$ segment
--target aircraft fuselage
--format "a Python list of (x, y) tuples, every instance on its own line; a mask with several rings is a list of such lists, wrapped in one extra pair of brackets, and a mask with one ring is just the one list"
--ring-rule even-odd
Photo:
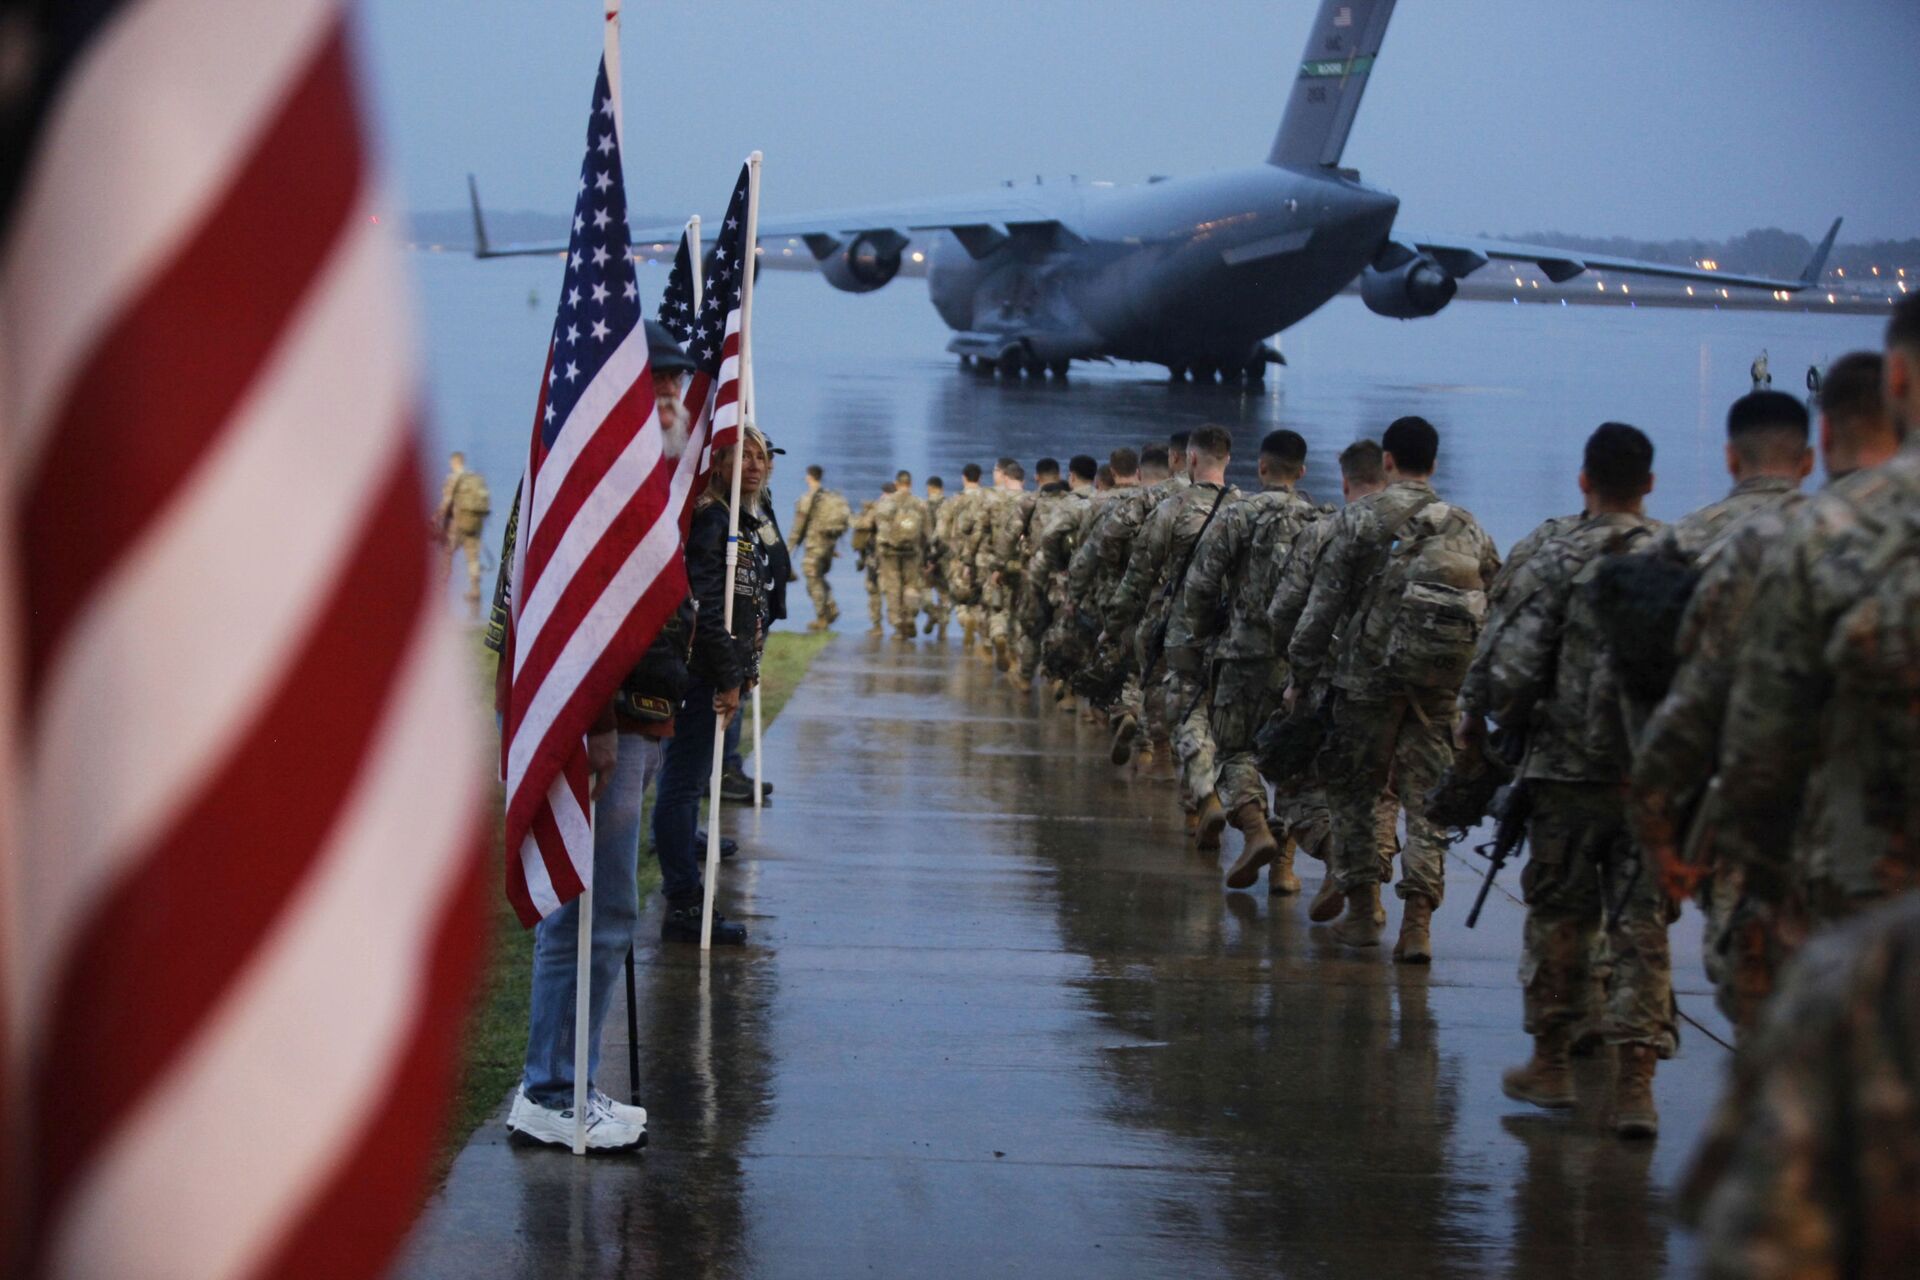
[(1037, 362), (1097, 358), (1236, 368), (1259, 360), (1263, 341), (1313, 312), (1352, 281), (1387, 240), (1399, 201), (1333, 171), (1312, 175), (1267, 164), (1118, 189), (1075, 184), (1058, 190), (1058, 218), (1078, 235), (1017, 235), (987, 255), (975, 259), (952, 232), (939, 233), (929, 252), (929, 296), (945, 322), (977, 347), (985, 337), (1019, 345)]

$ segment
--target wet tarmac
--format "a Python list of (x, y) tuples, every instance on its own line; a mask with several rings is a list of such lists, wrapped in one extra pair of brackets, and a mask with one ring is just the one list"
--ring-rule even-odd
[[(397, 1274), (411, 1279), (578, 1276), (1602, 1276), (1617, 1280), (1691, 1272), (1693, 1243), (1673, 1222), (1668, 1203), (1726, 1069), (1725, 1026), (1711, 1011), (1692, 911), (1672, 933), (1685, 1043), (1656, 1081), (1664, 1131), (1656, 1143), (1624, 1144), (1599, 1126), (1609, 1068), (1582, 1063), (1578, 1111), (1550, 1116), (1503, 1099), (1498, 1071), (1525, 1056), (1516, 976), (1521, 907), (1497, 890), (1475, 932), (1461, 926), (1479, 871), (1464, 847), (1455, 857), (1430, 971), (1339, 948), (1305, 920), (1305, 899), (1223, 892), (1218, 866), (1185, 848), (1170, 783), (1123, 781), (1106, 761), (1104, 736), (1072, 715), (1034, 711), (954, 643), (907, 645), (847, 635), (825, 650), (766, 741), (766, 771), (779, 793), (760, 817), (733, 811), (744, 853), (725, 873), (722, 910), (749, 923), (754, 945), (712, 957), (656, 943), (657, 903), (642, 919), (639, 1023), (651, 1145), (643, 1157), (592, 1159), (509, 1146), (496, 1123), (478, 1132), (424, 1216)], [(605, 1088), (625, 1097), (625, 1017), (609, 1018)], [(1319, 863), (1300, 862), (1310, 895)]]

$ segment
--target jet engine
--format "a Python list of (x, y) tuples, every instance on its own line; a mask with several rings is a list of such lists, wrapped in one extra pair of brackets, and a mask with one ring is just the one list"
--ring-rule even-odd
[(892, 280), (902, 267), (902, 251), (908, 241), (897, 233), (881, 232), (862, 232), (845, 246), (820, 261), (822, 276), (836, 289), (857, 294), (877, 290)]
[(1365, 268), (1360, 279), (1363, 302), (1374, 313), (1392, 318), (1408, 319), (1432, 316), (1445, 307), (1455, 296), (1458, 286), (1457, 279), (1430, 255), (1407, 251), (1403, 259), (1383, 269), (1379, 259)]

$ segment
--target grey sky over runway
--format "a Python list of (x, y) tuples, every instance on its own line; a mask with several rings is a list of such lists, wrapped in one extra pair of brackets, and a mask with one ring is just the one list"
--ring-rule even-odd
[[(1834, 215), (1845, 215), (1847, 241), (1919, 235), (1910, 131), (1920, 109), (1912, 51), (1920, 46), (1920, 5), (1907, 0), (1824, 0), (1819, 4), (1754, 4), (1749, 0), (1620, 0), (1600, 5), (1541, 4), (1538, 0), (1401, 0), (1343, 161), (1402, 199), (1401, 223), (1423, 231), (1721, 237), (1769, 224), (1817, 237)], [(766, 151), (765, 206), (771, 214), (946, 194), (1042, 175), (1127, 182), (1256, 162), (1267, 154), (1318, 0), (1167, 0), (770, 3), (766, 0), (627, 0), (623, 41), (629, 201), (635, 211), (716, 212), (746, 151)], [(364, 0), (362, 32), (385, 147), (409, 207), (452, 208), (465, 201), (464, 174), (477, 173), (490, 208), (564, 211), (571, 202), (600, 31), (599, 0)]]

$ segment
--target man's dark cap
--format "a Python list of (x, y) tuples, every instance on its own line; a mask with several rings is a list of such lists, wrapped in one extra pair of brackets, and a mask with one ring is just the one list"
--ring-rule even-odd
[(698, 367), (686, 354), (672, 334), (665, 326), (654, 320), (645, 320), (645, 327), (649, 350), (649, 363), (654, 370), (662, 372), (691, 373)]

